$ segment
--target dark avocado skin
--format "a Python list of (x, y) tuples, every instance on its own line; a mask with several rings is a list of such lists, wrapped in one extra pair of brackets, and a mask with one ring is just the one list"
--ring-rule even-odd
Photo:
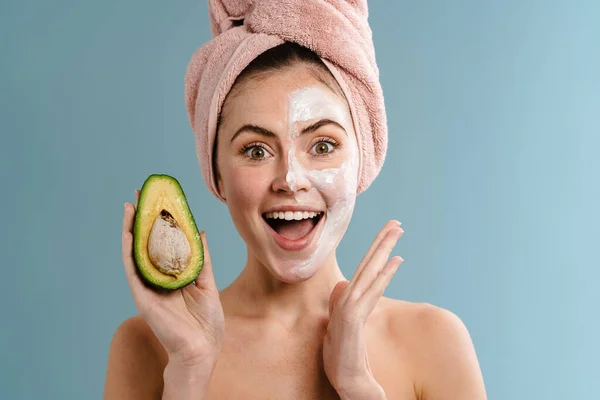
[[(183, 287), (193, 282), (200, 273), (203, 267), (204, 255), (204, 250), (196, 222), (190, 209), (184, 192), (180, 184), (177, 179), (169, 175), (163, 174), (151, 174), (145, 181), (141, 189), (135, 216), (133, 229), (134, 243), (134, 257), (137, 269), (146, 284), (152, 288), (161, 291), (172, 291)], [(152, 190), (152, 185), (158, 181), (167, 181), (175, 189), (176, 195), (183, 200), (182, 212), (185, 216), (185, 221), (177, 221), (181, 224), (185, 223), (194, 232), (194, 237), (190, 245), (197, 248), (199, 252), (199, 258), (196, 263), (189, 272), (188, 269), (178, 280), (160, 280), (155, 278), (147, 269), (152, 268), (156, 271), (152, 265), (146, 265), (142, 254), (148, 251), (140, 244), (141, 240), (138, 236), (141, 234), (143, 228), (140, 219), (140, 210), (144, 210), (147, 205), (146, 202), (150, 196), (146, 194)]]

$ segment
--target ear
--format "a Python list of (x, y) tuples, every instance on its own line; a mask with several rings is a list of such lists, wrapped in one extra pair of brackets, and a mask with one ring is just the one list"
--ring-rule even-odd
[(223, 195), (224, 191), (224, 187), (221, 176), (220, 170), (218, 164), (218, 157), (217, 153), (218, 145), (218, 130), (216, 138), (215, 136), (215, 141), (212, 153), (212, 168), (215, 180), (216, 186), (217, 191), (219, 196), (226, 200), (225, 196)]
[(221, 197), (226, 201), (226, 198), (223, 193), (224, 193), (224, 188), (223, 183), (220, 172), (219, 172), (217, 168), (215, 175), (216, 175), (216, 183), (218, 192)]

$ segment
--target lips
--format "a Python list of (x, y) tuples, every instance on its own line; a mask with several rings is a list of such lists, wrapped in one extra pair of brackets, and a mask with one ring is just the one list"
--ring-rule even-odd
[[(307, 247), (311, 242), (315, 233), (321, 225), (324, 218), (324, 213), (320, 212), (315, 216), (311, 218), (303, 218), (300, 214), (296, 214), (296, 220), (288, 211), (288, 215), (282, 215), (283, 218), (274, 218), (272, 213), (267, 213), (263, 214), (263, 220), (278, 246), (285, 250), (292, 251), (298, 251)], [(265, 216), (269, 214), (270, 219)], [(304, 216), (307, 216), (305, 211)]]

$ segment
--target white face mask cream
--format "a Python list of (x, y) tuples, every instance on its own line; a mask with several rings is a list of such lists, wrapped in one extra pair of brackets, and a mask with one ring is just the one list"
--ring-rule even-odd
[[(296, 200), (300, 204), (307, 204), (297, 192), (299, 185), (310, 183), (311, 191), (318, 191), (327, 206), (323, 228), (320, 237), (316, 238), (318, 245), (316, 250), (309, 258), (288, 260), (290, 264), (285, 266), (287, 270), (292, 269), (299, 278), (306, 278), (312, 275), (325, 260), (340, 240), (343, 232), (346, 228), (354, 207), (357, 188), (358, 158), (356, 139), (352, 133), (352, 123), (346, 110), (340, 103), (333, 100), (332, 94), (320, 87), (309, 87), (296, 90), (290, 94), (289, 103), (289, 133), (288, 168), (286, 176), (286, 181)], [(319, 170), (304, 166), (300, 162), (296, 156), (296, 142), (299, 135), (296, 123), (319, 119), (328, 118), (341, 124), (348, 133), (346, 148), (350, 149), (347, 159), (338, 167)], [(306, 192), (302, 196), (309, 197)]]

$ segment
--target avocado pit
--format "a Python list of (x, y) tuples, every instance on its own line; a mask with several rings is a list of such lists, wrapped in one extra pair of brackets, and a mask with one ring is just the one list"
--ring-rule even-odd
[(191, 248), (185, 234), (179, 226), (176, 220), (167, 210), (163, 209), (156, 218), (151, 229), (148, 241), (148, 253), (151, 263), (161, 272), (167, 275), (176, 276), (184, 271), (190, 262), (191, 256)]

